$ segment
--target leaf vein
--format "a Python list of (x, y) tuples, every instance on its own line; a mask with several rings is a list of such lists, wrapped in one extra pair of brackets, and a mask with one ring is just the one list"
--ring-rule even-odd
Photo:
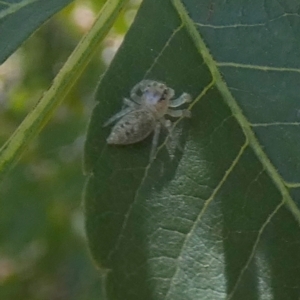
[(226, 67), (239, 68), (252, 69), (256, 70), (265, 71), (286, 72), (293, 72), (300, 73), (300, 69), (298, 68), (279, 67), (262, 66), (258, 65), (253, 65), (240, 63), (228, 62), (214, 62), (215, 65), (219, 67)]
[(247, 269), (251, 262), (254, 256), (257, 247), (261, 237), (266, 227), (271, 221), (271, 220), (285, 203), (285, 201), (283, 198), (282, 200), (277, 206), (262, 225), (259, 231), (254, 244), (253, 245), (252, 250), (244, 266), (241, 270), (236, 282), (236, 283), (233, 288), (229, 295), (228, 294), (227, 300), (229, 300), (233, 298), (235, 293), (242, 278)]
[(152, 70), (158, 61), (159, 59), (163, 54), (166, 48), (168, 47), (172, 40), (176, 35), (183, 27), (183, 23), (177, 28), (176, 28), (170, 36), (168, 40), (167, 41), (164, 46), (158, 54), (154, 60), (152, 64), (146, 72), (143, 79), (145, 79), (149, 74)]
[(238, 123), (239, 123), (249, 143), (257, 157), (264, 167), (266, 171), (282, 195), (285, 203), (292, 213), (299, 224), (300, 224), (300, 213), (299, 209), (289, 193), (289, 191), (286, 186), (283, 179), (269, 159), (267, 155), (257, 139), (253, 130), (252, 129), (250, 124), (232, 95), (228, 87), (223, 79), (218, 69), (218, 66), (225, 66), (251, 68), (256, 68), (265, 71), (269, 70), (276, 71), (283, 71), (300, 72), (300, 69), (264, 67), (230, 63), (217, 63), (213, 58), (193, 22), (190, 18), (181, 0), (171, 0), (177, 10), (180, 17), (192, 39), (197, 49), (202, 56), (216, 82), (216, 86), (222, 95), (225, 102), (231, 110)]
[(173, 280), (178, 272), (179, 270), (178, 262), (180, 261), (183, 251), (196, 227), (198, 223), (199, 223), (207, 209), (210, 203), (214, 200), (216, 195), (220, 190), (235, 167), (236, 166), (245, 150), (248, 146), (248, 140), (246, 140), (244, 144), (241, 148), (236, 157), (233, 161), (229, 168), (226, 170), (223, 177), (213, 191), (210, 197), (206, 200), (204, 205), (190, 230), (186, 235), (181, 248), (180, 253), (177, 258), (177, 262), (176, 269), (170, 281), (170, 285), (168, 289), (168, 291), (165, 297), (166, 299), (170, 294)]
[(195, 23), (197, 26), (202, 27), (217, 29), (237, 28), (244, 27), (260, 27), (265, 25), (265, 23), (249, 24), (239, 24), (221, 25), (215, 25), (199, 23)]

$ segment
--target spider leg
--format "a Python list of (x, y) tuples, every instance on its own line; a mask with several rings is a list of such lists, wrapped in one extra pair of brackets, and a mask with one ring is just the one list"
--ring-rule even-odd
[(124, 98), (123, 100), (123, 104), (129, 107), (135, 108), (137, 107), (137, 103), (127, 98)]
[(177, 147), (180, 151), (184, 152), (178, 141), (180, 133), (174, 131), (174, 127), (172, 122), (169, 120), (164, 119), (163, 121), (164, 126), (168, 131), (168, 136), (166, 142), (166, 147), (169, 154), (172, 158), (174, 155), (174, 153)]
[[(170, 88), (168, 88), (169, 92), (169, 99), (173, 98), (175, 96), (175, 92), (174, 89)], [(171, 101), (172, 103), (172, 100)]]
[(192, 100), (190, 95), (186, 93), (183, 93), (179, 98), (172, 100), (170, 100), (169, 107), (176, 108), (174, 107), (178, 107), (185, 103), (190, 103)]
[(115, 121), (119, 119), (129, 113), (134, 110), (134, 107), (130, 106), (132, 107), (128, 107), (122, 110), (114, 115), (106, 121), (103, 125), (103, 127), (105, 127), (109, 125)]
[(172, 127), (172, 122), (169, 120), (164, 119), (166, 118), (162, 118), (162, 123), (166, 129), (167, 129), (169, 134), (173, 133), (172, 132), (173, 126)]
[(174, 110), (168, 109), (166, 113), (171, 116), (176, 118), (183, 117), (189, 117), (187, 118), (191, 117), (191, 112), (187, 109), (178, 110)]
[(162, 123), (158, 122), (155, 128), (153, 137), (152, 142), (151, 150), (150, 155), (150, 162), (152, 162), (154, 160), (156, 153), (159, 137), (161, 129), (161, 124)]

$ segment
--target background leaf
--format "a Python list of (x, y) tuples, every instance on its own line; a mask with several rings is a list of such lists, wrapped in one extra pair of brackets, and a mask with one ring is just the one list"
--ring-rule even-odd
[[(98, 288), (101, 279), (87, 252), (86, 240), (83, 228), (83, 214), (81, 202), (83, 185), (85, 179), (82, 173), (82, 153), (87, 122), (94, 104), (93, 99), (96, 83), (114, 54), (136, 11), (138, 4), (131, 3), (126, 6), (109, 34), (99, 47), (87, 69), (66, 97), (64, 101), (55, 111), (52, 117), (39, 135), (30, 143), (19, 162), (3, 180), (0, 190), (1, 207), (0, 214), (0, 299), (11, 300), (28, 300), (61, 299), (65, 300), (102, 299), (102, 290)], [(3, 145), (26, 116), (33, 108), (53, 81), (55, 76), (84, 34), (90, 29), (103, 5), (105, 0), (80, 0), (55, 15), (38, 30), (12, 55), (0, 67), (0, 141)], [(90, 52), (92, 43), (88, 43)], [(99, 42), (99, 31), (96, 40)], [(112, 22), (105, 22), (106, 26)]]
[(55, 13), (71, 2), (73, 0), (21, 0), (19, 1), (11, 0), (0, 1), (0, 30), (1, 34), (0, 43), (0, 64), (21, 45), (23, 41), (27, 39), (31, 33), (35, 31), (38, 27)]
[(0, 177), (2, 177), (10, 170), (12, 166), (19, 158), (30, 142), (39, 132), (47, 122), (55, 109), (65, 97), (89, 62), (100, 44), (111, 28), (119, 13), (126, 4), (128, 0), (108, 0), (105, 4), (95, 20), (94, 24), (82, 39), (58, 73), (51, 86), (44, 94), (33, 110), (27, 116), (6, 143), (0, 148)]
[[(86, 145), (85, 165), (90, 174), (85, 193), (86, 226), (91, 252), (98, 266), (107, 270), (106, 286), (109, 299), (298, 299), (300, 295), (300, 264), (299, 197), (300, 193), (299, 118), (299, 26), (299, 1), (230, 1), (201, 1), (191, 0), (179, 1), (145, 0), (118, 54), (103, 78), (96, 95), (97, 104), (91, 120)], [(189, 92), (195, 101), (191, 104), (192, 119), (179, 121), (178, 127), (182, 130), (183, 152), (177, 151), (173, 160), (169, 157), (163, 144), (159, 149), (156, 160), (149, 165), (150, 138), (139, 144), (125, 147), (108, 147), (105, 142), (110, 130), (101, 128), (104, 121), (121, 108), (121, 97), (127, 97), (133, 85), (145, 78), (164, 81), (178, 93)]]

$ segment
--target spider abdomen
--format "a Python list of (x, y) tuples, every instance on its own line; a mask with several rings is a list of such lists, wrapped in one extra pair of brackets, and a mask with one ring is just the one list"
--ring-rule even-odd
[(131, 144), (139, 142), (146, 138), (154, 129), (156, 124), (156, 119), (152, 112), (146, 109), (139, 109), (131, 112), (126, 115), (117, 122), (112, 129), (111, 133), (107, 139), (107, 144), (124, 145)]

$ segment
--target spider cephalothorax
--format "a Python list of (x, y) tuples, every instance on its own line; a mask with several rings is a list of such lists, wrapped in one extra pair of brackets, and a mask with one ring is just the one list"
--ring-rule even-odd
[(104, 125), (104, 127), (119, 119), (112, 129), (111, 133), (107, 139), (107, 144), (124, 145), (136, 143), (146, 138), (150, 133), (154, 131), (154, 133), (150, 158), (153, 160), (157, 146), (159, 134), (162, 126), (166, 128), (170, 134), (170, 138), (172, 138), (172, 124), (170, 120), (165, 119), (165, 115), (169, 115), (178, 118), (183, 116), (186, 117), (190, 117), (190, 111), (186, 109), (173, 109), (191, 101), (190, 95), (183, 93), (179, 98), (171, 100), (175, 94), (174, 90), (170, 88), (163, 83), (151, 80), (143, 80), (132, 88), (130, 95), (130, 99), (124, 98), (124, 104), (127, 106), (109, 119)]

